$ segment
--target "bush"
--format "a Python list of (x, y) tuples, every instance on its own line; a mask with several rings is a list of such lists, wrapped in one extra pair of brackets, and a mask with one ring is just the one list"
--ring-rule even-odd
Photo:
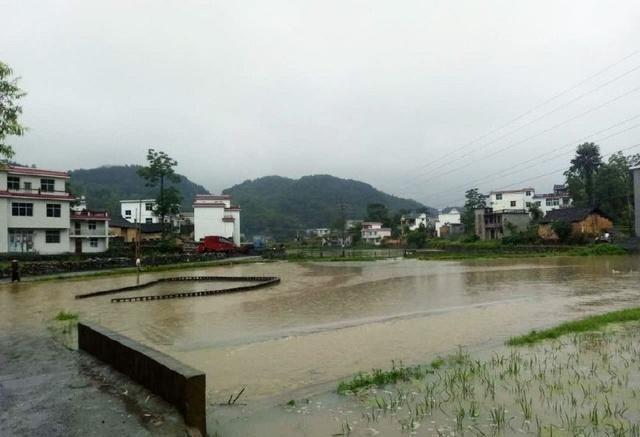
[(572, 233), (572, 229), (571, 224), (563, 220), (558, 220), (551, 223), (551, 228), (555, 233), (557, 235), (560, 242), (564, 243), (568, 242), (570, 238)]

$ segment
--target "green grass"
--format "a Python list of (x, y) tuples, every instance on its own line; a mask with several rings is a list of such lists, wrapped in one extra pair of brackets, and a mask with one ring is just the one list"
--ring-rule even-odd
[(625, 255), (629, 252), (622, 247), (612, 244), (597, 244), (585, 246), (577, 246), (573, 248), (556, 248), (552, 246), (541, 246), (541, 250), (535, 250), (524, 247), (520, 250), (515, 246), (502, 246), (498, 244), (479, 246), (472, 246), (472, 244), (467, 244), (463, 245), (458, 245), (466, 248), (461, 251), (447, 251), (446, 247), (450, 247), (455, 245), (444, 246), (442, 251), (426, 252), (417, 253), (416, 258), (422, 260), (455, 260), (478, 259), (497, 259), (520, 258), (547, 257), (572, 256), (606, 256)]
[(609, 324), (636, 321), (640, 321), (640, 307), (615, 311), (574, 321), (566, 322), (552, 328), (539, 331), (532, 331), (528, 334), (519, 336), (512, 337), (507, 341), (507, 345), (514, 346), (530, 345), (543, 340), (550, 339), (555, 339), (566, 334), (590, 331), (596, 331)]
[(62, 310), (54, 317), (55, 320), (60, 321), (74, 321), (78, 319), (78, 314)]
[(387, 370), (379, 369), (373, 369), (371, 373), (359, 373), (352, 379), (348, 381), (343, 381), (339, 383), (337, 390), (338, 394), (344, 394), (349, 391), (353, 392), (359, 389), (374, 386), (380, 387), (391, 384), (395, 384), (399, 381), (408, 381), (411, 379), (421, 379), (429, 373), (434, 372), (426, 366), (414, 366), (406, 367), (401, 364), (398, 368), (394, 363), (391, 369)]

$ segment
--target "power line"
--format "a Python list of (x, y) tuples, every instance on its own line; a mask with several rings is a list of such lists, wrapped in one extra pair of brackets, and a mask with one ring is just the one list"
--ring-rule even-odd
[[(495, 180), (498, 176), (503, 177), (523, 171), (543, 163), (551, 161), (556, 158), (573, 152), (572, 150), (568, 152), (564, 152), (560, 154), (556, 154), (552, 157), (520, 169), (517, 168), (523, 165), (537, 161), (538, 159), (547, 157), (551, 153), (557, 152), (569, 147), (573, 147), (578, 143), (582, 142), (606, 131), (619, 126), (632, 120), (639, 118), (640, 114), (634, 116), (591, 134), (574, 141), (569, 142), (562, 146), (511, 166), (507, 169), (503, 169), (467, 183), (459, 185), (439, 193), (440, 198), (444, 194), (488, 181)], [(596, 142), (600, 142), (637, 128), (640, 127), (639, 123), (622, 130), (600, 138), (595, 139)]]
[[(630, 54), (606, 66), (600, 70), (571, 86), (556, 94), (530, 109), (515, 117), (498, 127), (470, 141), (455, 149), (452, 153), (456, 153), (477, 142), (497, 132), (552, 102), (590, 81), (638, 54), (640, 50), (635, 50)], [(419, 171), (424, 170), (430, 166), (439, 162), (448, 157), (450, 155), (446, 154), (438, 158), (416, 168)], [(406, 176), (401, 176), (398, 180), (402, 179)]]
[(466, 168), (479, 162), (487, 159), (511, 149), (528, 141), (556, 129), (577, 119), (589, 114), (636, 92), (640, 91), (640, 86), (619, 95), (595, 107), (589, 109), (577, 115), (527, 137), (514, 143), (512, 143), (503, 148), (463, 165), (424, 179), (417, 179), (424, 183), (440, 177), (445, 176), (459, 170)]

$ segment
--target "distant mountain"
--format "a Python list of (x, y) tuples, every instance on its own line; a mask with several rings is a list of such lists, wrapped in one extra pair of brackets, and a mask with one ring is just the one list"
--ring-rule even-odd
[[(83, 195), (87, 196), (88, 207), (92, 209), (102, 209), (110, 211), (114, 214), (120, 214), (119, 200), (134, 199), (156, 198), (158, 189), (145, 186), (145, 181), (137, 175), (137, 171), (140, 166), (134, 165), (124, 166), (106, 166), (90, 169), (81, 169), (70, 171), (70, 183), (72, 191), (76, 196)], [(180, 182), (175, 185), (182, 194), (182, 211), (191, 211), (195, 194), (208, 194), (207, 190), (202, 186), (194, 183), (184, 176), (180, 175)]]
[(392, 212), (403, 210), (434, 210), (416, 201), (397, 197), (383, 192), (366, 183), (349, 179), (343, 179), (327, 175), (304, 176), (298, 180), (277, 176), (269, 176), (247, 181), (224, 190), (223, 193), (231, 195), (234, 203), (242, 207), (241, 224), (242, 232), (248, 236), (260, 234), (272, 235), (278, 238), (295, 235), (296, 230), (311, 228), (330, 227), (341, 218), (340, 204), (344, 204), (344, 214), (346, 219), (361, 219), (365, 217), (367, 205), (371, 203), (382, 203)]

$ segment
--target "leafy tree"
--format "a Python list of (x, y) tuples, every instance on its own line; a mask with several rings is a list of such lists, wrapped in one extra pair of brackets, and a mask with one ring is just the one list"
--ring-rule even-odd
[(568, 188), (573, 198), (575, 205), (584, 207), (589, 206), (595, 206), (594, 183), (596, 174), (602, 164), (599, 146), (594, 143), (583, 143), (577, 147), (576, 153), (575, 157), (571, 160), (571, 166), (565, 173)]
[(537, 225), (543, 217), (543, 213), (539, 206), (535, 204), (532, 204), (529, 208), (528, 212), (529, 212), (531, 219), (531, 224), (533, 225)]
[(562, 220), (557, 220), (551, 223), (551, 228), (555, 233), (558, 237), (559, 241), (564, 243), (568, 242), (571, 237), (572, 229), (571, 224), (566, 221)]
[(423, 225), (420, 225), (418, 229), (408, 232), (406, 239), (408, 246), (412, 248), (425, 248), (429, 235), (426, 229)]
[(154, 213), (161, 218), (163, 239), (165, 235), (165, 219), (169, 215), (178, 213), (181, 199), (180, 192), (174, 187), (165, 188), (165, 182), (172, 182), (176, 183), (181, 180), (175, 172), (174, 168), (178, 163), (167, 154), (165, 152), (149, 149), (147, 155), (148, 166), (139, 168), (138, 174), (146, 180), (147, 186), (154, 187), (159, 186), (159, 190)]
[(466, 190), (465, 197), (465, 202), (462, 214), (461, 215), (461, 221), (465, 226), (465, 230), (467, 234), (475, 234), (475, 209), (486, 208), (486, 199), (484, 195), (480, 193), (477, 188)]
[(371, 203), (367, 205), (367, 221), (374, 221), (383, 223), (384, 226), (388, 225), (390, 221), (389, 218), (389, 212), (387, 208), (384, 204), (378, 203)]
[(639, 155), (625, 156), (623, 153), (619, 152), (610, 156), (607, 163), (602, 165), (599, 169), (595, 177), (595, 183), (594, 192), (595, 204), (608, 215), (612, 218), (614, 222), (626, 227), (633, 228), (633, 179), (630, 170), (630, 168), (636, 165), (640, 159)]
[(5, 137), (11, 135), (20, 136), (24, 134), (25, 129), (20, 123), (18, 118), (22, 112), (22, 107), (18, 104), (18, 100), (27, 94), (18, 87), (18, 78), (10, 79), (13, 73), (10, 67), (0, 60), (0, 156), (2, 156), (7, 160), (13, 157), (15, 154), (13, 147), (5, 143)]

